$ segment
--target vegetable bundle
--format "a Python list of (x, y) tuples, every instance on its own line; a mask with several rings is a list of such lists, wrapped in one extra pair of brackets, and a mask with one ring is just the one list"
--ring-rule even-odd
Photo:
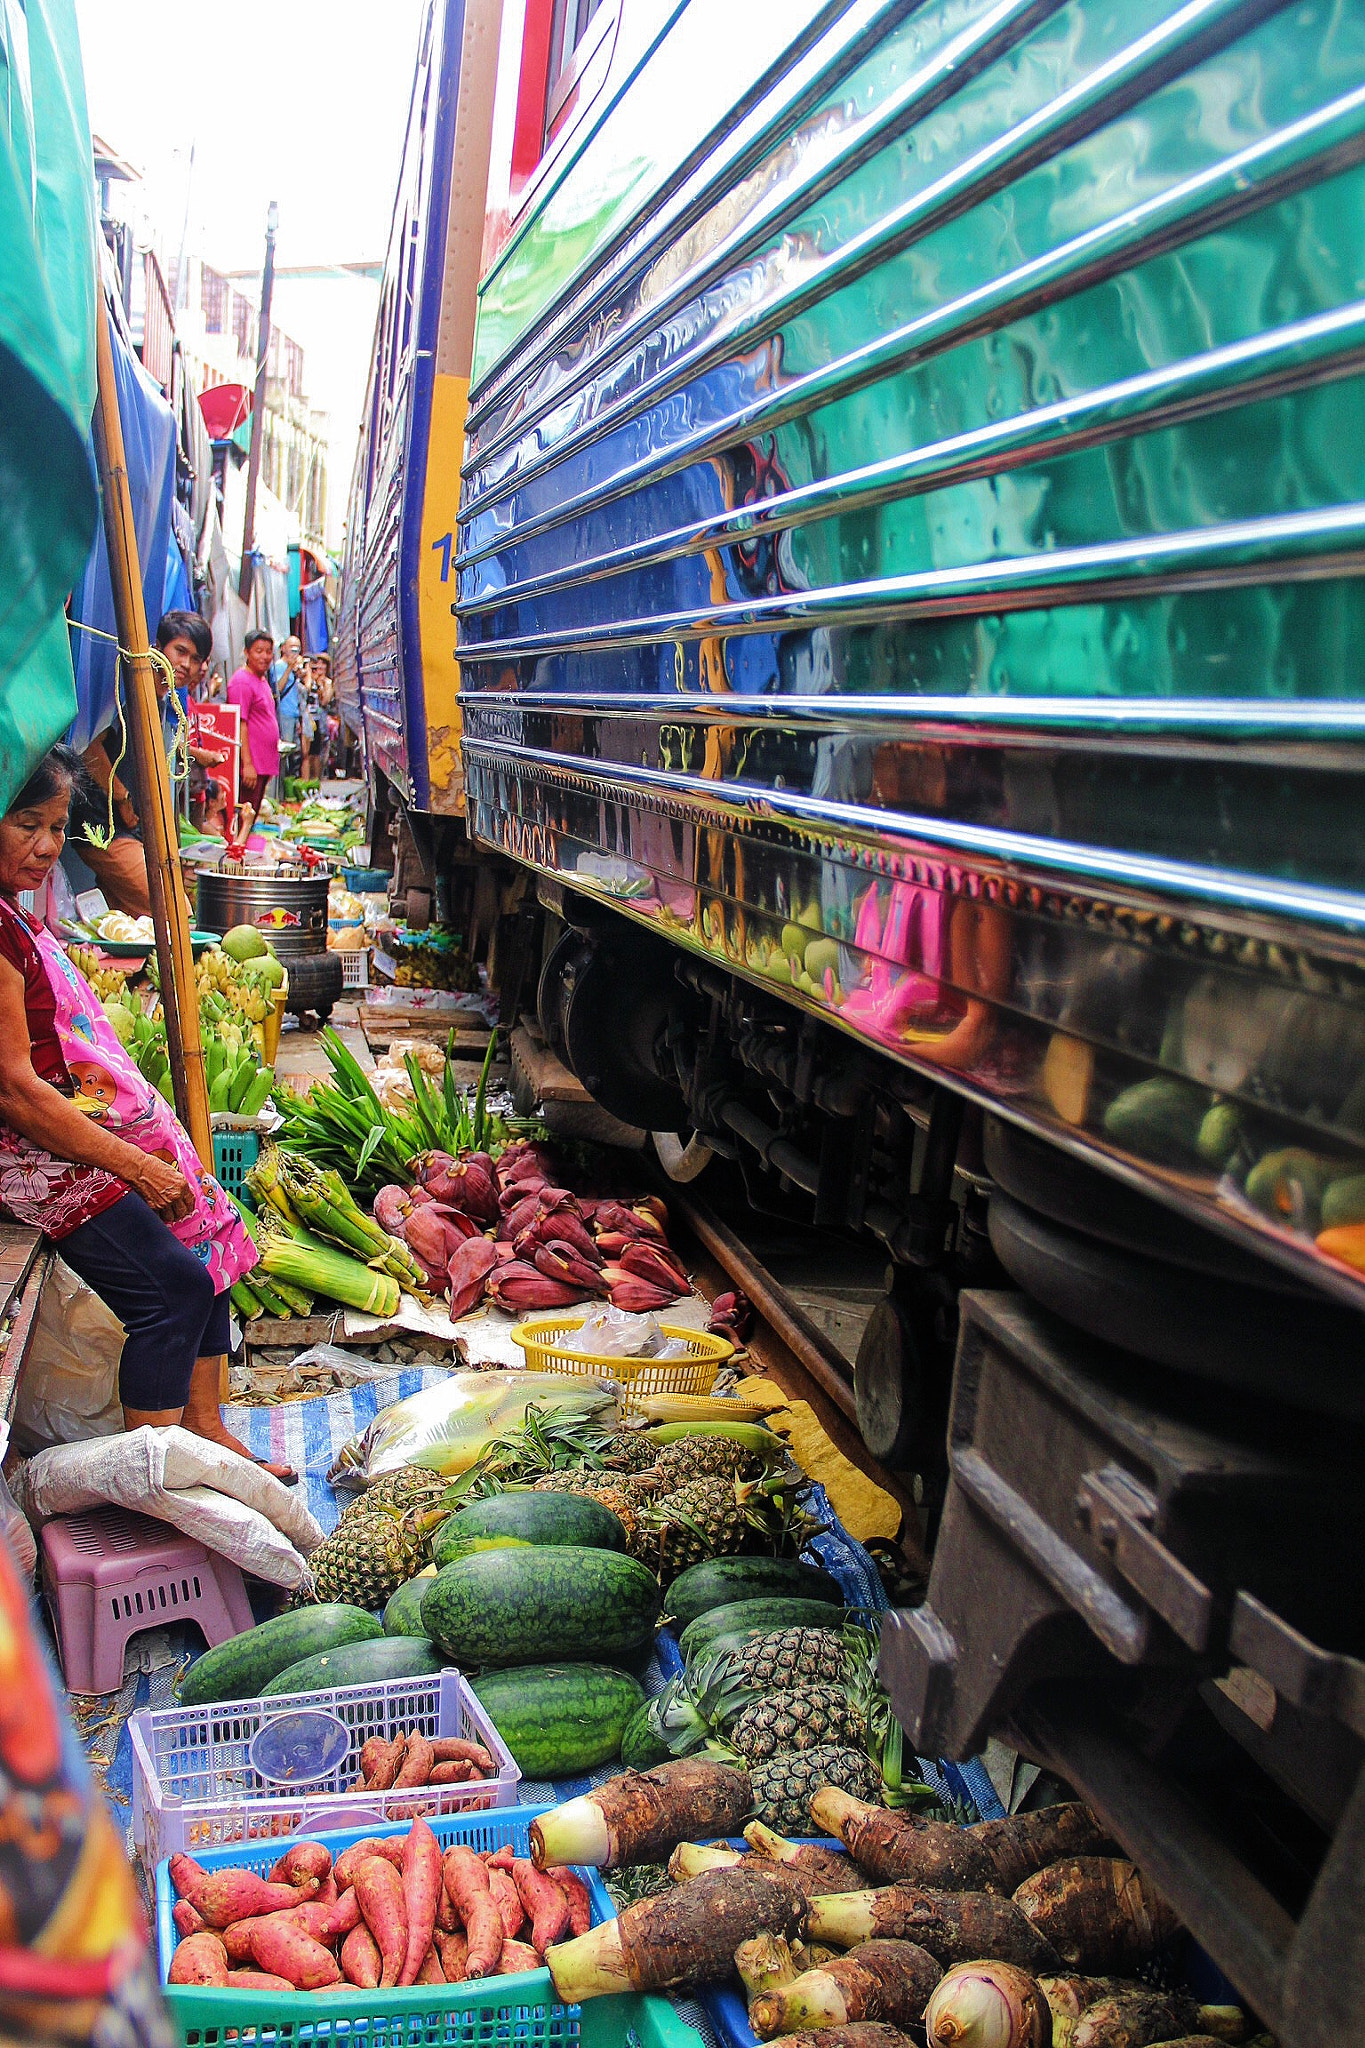
[(353, 1844), (334, 1862), (323, 1842), (294, 1841), (266, 1879), (247, 1869), (227, 1867), (209, 1872), (187, 1855), (172, 1856), (169, 1875), (179, 1898), (172, 1917), (180, 1938), (168, 1972), (171, 1985), (283, 1992), (454, 1983), (535, 1970), (553, 1942), (586, 1934), (591, 1922), (590, 1894), (572, 1869), (538, 1870), (507, 1847), (481, 1854), (458, 1843), (443, 1852), (428, 1822), (417, 1818), (405, 1834), (367, 1838)]

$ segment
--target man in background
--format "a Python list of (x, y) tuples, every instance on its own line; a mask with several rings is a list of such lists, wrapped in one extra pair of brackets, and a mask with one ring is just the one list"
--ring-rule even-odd
[(270, 682), (275, 692), (278, 715), (280, 752), (291, 758), (299, 746), (304, 680), (301, 643), (298, 637), (291, 635), (280, 643), (279, 659), (270, 666)]
[(244, 842), (261, 807), (268, 781), (278, 773), (280, 736), (276, 701), (267, 678), (271, 663), (272, 636), (257, 630), (246, 637), (243, 666), (234, 673), (227, 686), (227, 703), (237, 705), (241, 712), (242, 745), (241, 808), (235, 835), (239, 842)]
[[(132, 777), (131, 742), (125, 722), (116, 721), (85, 750), (83, 760), (93, 788), (86, 796), (73, 799), (72, 848), (91, 870), (110, 907), (134, 916), (150, 914), (150, 897), (141, 827), (129, 786)], [(212, 646), (211, 630), (200, 615), (174, 610), (162, 616), (155, 641), (171, 670), (169, 677), (161, 664), (154, 664), (154, 679), (172, 788), (182, 764), (177, 745), (183, 728), (181, 693), (193, 694), (206, 669)], [(224, 758), (212, 748), (189, 749), (190, 766), (205, 769)]]

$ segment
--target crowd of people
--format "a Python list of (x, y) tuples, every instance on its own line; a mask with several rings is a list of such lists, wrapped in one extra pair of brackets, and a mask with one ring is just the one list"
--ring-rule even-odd
[[(345, 738), (337, 710), (329, 655), (304, 655), (298, 636), (290, 635), (277, 646), (269, 633), (257, 629), (246, 636), (242, 665), (228, 677), (212, 666), (212, 637), (206, 621), (196, 613), (171, 610), (159, 622), (155, 643), (164, 660), (156, 664), (156, 683), (172, 786), (187, 775), (186, 800), (191, 823), (244, 845), (271, 783), (287, 775), (308, 783), (344, 769)], [(82, 853), (111, 907), (139, 916), (150, 908), (141, 827), (122, 768), (128, 739), (121, 719), (98, 736), (81, 756), (86, 778), (75, 804)], [(241, 713), (237, 807), (230, 812), (227, 750), (196, 730), (193, 708), (216, 702), (234, 705)]]

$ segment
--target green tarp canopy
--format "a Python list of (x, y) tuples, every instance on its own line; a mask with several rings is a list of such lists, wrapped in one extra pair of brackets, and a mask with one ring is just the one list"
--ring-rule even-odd
[(95, 346), (96, 230), (92, 155), (78, 37), (72, 0), (0, 0), (0, 813), (4, 810), (42, 752), (68, 728), (76, 707), (64, 603), (87, 561), (98, 517), (98, 494), (87, 442), (96, 389)]

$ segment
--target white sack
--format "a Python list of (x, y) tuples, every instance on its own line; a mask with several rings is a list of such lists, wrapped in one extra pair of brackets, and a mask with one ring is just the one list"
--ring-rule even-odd
[(146, 1427), (111, 1438), (54, 1447), (39, 1453), (25, 1468), (25, 1507), (35, 1522), (111, 1503), (165, 1521), (262, 1579), (292, 1589), (308, 1580), (305, 1558), (323, 1541), (323, 1529), (295, 1494), (255, 1463), (179, 1427)]
[(124, 1424), (118, 1394), (118, 1371), (125, 1332), (120, 1320), (59, 1258), (44, 1285), (28, 1354), (18, 1385), (13, 1421), (13, 1435), (20, 1450), (31, 1451), (50, 1444), (80, 1442), (121, 1432)]

